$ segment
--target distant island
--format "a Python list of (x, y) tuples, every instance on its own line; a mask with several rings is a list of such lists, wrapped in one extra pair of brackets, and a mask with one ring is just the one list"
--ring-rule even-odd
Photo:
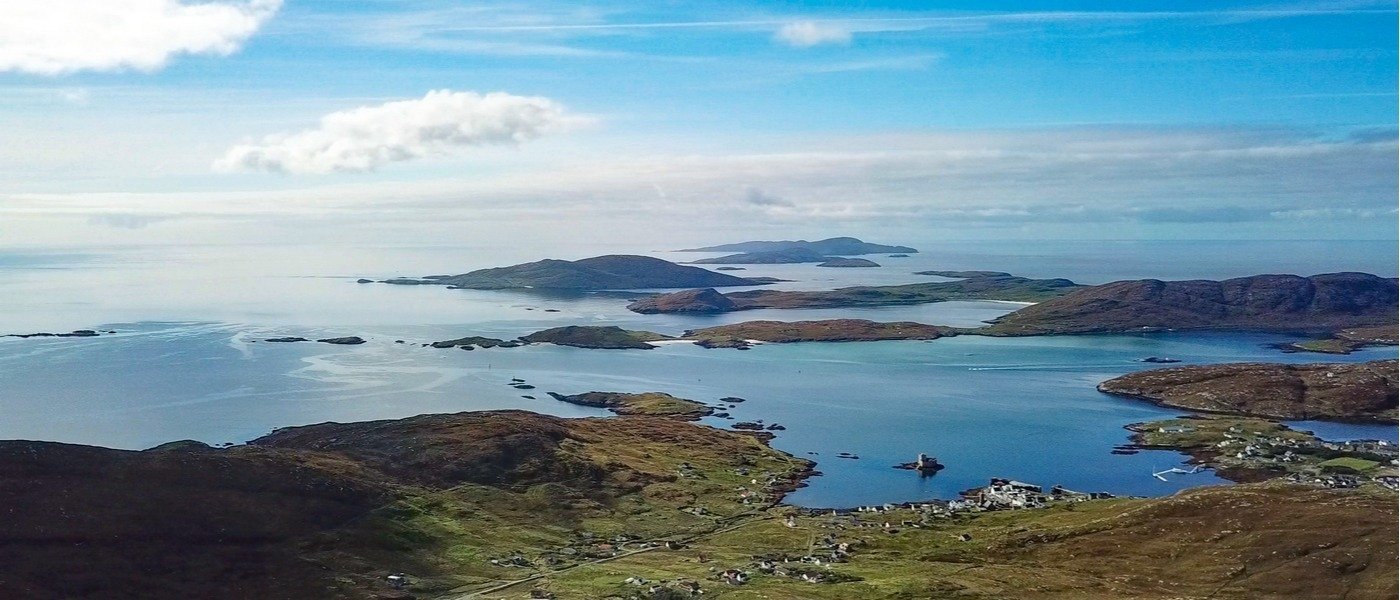
[(821, 267), (852, 268), (861, 268), (880, 267), (880, 264), (867, 259), (855, 258), (844, 258), (836, 257), (815, 265)]
[(751, 252), (735, 254), (693, 261), (689, 264), (707, 264), (726, 265), (749, 264), (793, 264), (822, 262), (831, 259), (828, 255), (806, 248), (786, 249)]
[(1198, 411), (1294, 420), (1306, 419), (1396, 422), (1397, 411), (1397, 360), (1384, 360), (1358, 364), (1305, 364), (1243, 363), (1178, 367), (1137, 372), (1105, 381), (1097, 385), (1100, 392), (1146, 400), (1165, 406)]
[(616, 290), (660, 288), (728, 287), (762, 285), (770, 281), (741, 278), (696, 267), (680, 265), (657, 258), (635, 255), (606, 255), (574, 261), (550, 259), (504, 267), (484, 269), (458, 275), (443, 275), (414, 278), (388, 279), (382, 283), (406, 285), (445, 285), (453, 288), (491, 290), (508, 289), (574, 290)]
[(771, 241), (753, 241), (679, 250), (677, 252), (732, 252), (745, 253), (774, 252), (796, 250), (806, 250), (822, 256), (842, 256), (872, 254), (889, 254), (896, 253), (907, 254), (918, 253), (916, 249), (904, 246), (894, 246), (868, 243), (853, 237), (835, 237), (816, 241), (797, 240)]
[(959, 300), (992, 300), (1040, 302), (1064, 295), (1082, 287), (1067, 279), (1032, 279), (1000, 274), (996, 276), (978, 276), (955, 281), (922, 283), (888, 286), (858, 286), (825, 291), (793, 291), (759, 290), (721, 294), (712, 289), (684, 291), (642, 298), (629, 305), (627, 309), (641, 313), (713, 313), (765, 308), (836, 308), (907, 305)]
[(1103, 333), (1174, 330), (1219, 330), (1330, 333), (1349, 328), (1376, 326), (1394, 327), (1397, 322), (1397, 280), (1363, 273), (1334, 273), (1304, 277), (1293, 275), (1260, 275), (1224, 280), (1161, 281), (1153, 279), (1116, 282), (1089, 287), (1043, 301), (994, 320), (985, 333), (999, 335), (1025, 335)]

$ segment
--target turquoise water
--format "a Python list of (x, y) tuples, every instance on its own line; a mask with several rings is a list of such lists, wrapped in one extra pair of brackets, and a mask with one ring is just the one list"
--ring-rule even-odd
[[(963, 302), (857, 310), (755, 311), (714, 316), (639, 315), (625, 311), (625, 300), (587, 295), (564, 298), (511, 293), (354, 284), (353, 277), (454, 272), (529, 258), (476, 249), (324, 249), (255, 247), (0, 253), (0, 333), (103, 327), (120, 331), (100, 338), (0, 339), (0, 439), (26, 438), (138, 449), (185, 437), (213, 443), (242, 442), (283, 426), (470, 410), (518, 408), (570, 417), (604, 413), (549, 400), (546, 391), (662, 391), (706, 401), (734, 395), (750, 400), (729, 411), (738, 419), (782, 423), (775, 447), (815, 460), (823, 474), (789, 499), (807, 506), (838, 506), (950, 496), (995, 476), (1116, 494), (1156, 495), (1218, 481), (1210, 472), (1158, 481), (1149, 474), (1182, 463), (1175, 452), (1110, 455), (1111, 447), (1127, 442), (1125, 424), (1179, 413), (1095, 392), (1098, 381), (1150, 366), (1136, 361), (1147, 356), (1171, 356), (1190, 364), (1256, 360), (1305, 362), (1395, 357), (1395, 348), (1374, 349), (1343, 357), (1279, 353), (1266, 345), (1286, 337), (1238, 334), (1068, 337), (1015, 339), (960, 337), (924, 342), (764, 345), (746, 352), (670, 344), (652, 351), (602, 351), (543, 346), (471, 351), (424, 349), (418, 343), (469, 335), (511, 337), (563, 324), (612, 324), (665, 332), (759, 318), (789, 319), (848, 317), (971, 326), (1016, 308), (1006, 303)], [(915, 270), (980, 268), (1093, 282), (1140, 276), (1225, 276), (1274, 271), (1394, 270), (1390, 243), (1346, 245), (1301, 256), (1305, 268), (1278, 268), (1290, 243), (1238, 243), (1183, 247), (1172, 261), (1160, 244), (1047, 243), (1027, 255), (966, 245), (886, 262), (884, 269), (823, 269), (808, 265), (753, 266), (746, 274), (785, 277), (789, 290), (921, 281)], [(1396, 438), (1394, 427), (1305, 423), (1325, 438)], [(256, 340), (280, 335), (367, 337), (366, 345), (272, 344)], [(929, 479), (891, 467), (923, 451), (938, 456), (948, 468)], [(505, 385), (516, 376), (538, 388), (522, 392)], [(836, 458), (839, 452), (855, 453), (859, 460)], [(658, 254), (675, 260), (704, 256)]]

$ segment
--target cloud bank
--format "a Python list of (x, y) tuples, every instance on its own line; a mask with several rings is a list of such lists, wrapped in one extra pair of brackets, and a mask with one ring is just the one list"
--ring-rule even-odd
[(825, 44), (846, 44), (851, 42), (852, 32), (839, 24), (813, 21), (797, 21), (785, 24), (775, 33), (774, 40), (794, 47), (805, 48)]
[(261, 143), (236, 145), (213, 165), (216, 171), (256, 170), (294, 174), (316, 174), (370, 171), (388, 163), (444, 154), (461, 147), (516, 144), (589, 122), (587, 117), (569, 115), (561, 105), (547, 98), (495, 93), (485, 94), (438, 90), (429, 92), (421, 99), (399, 101), (332, 113), (321, 118), (319, 127), (297, 133), (269, 135)]
[(177, 54), (229, 55), (240, 49), (243, 43), (279, 10), (283, 0), (245, 0), (193, 3), (182, 0), (6, 0), (0, 3), (0, 72), (9, 71), (46, 75), (60, 75), (79, 71), (158, 70)]

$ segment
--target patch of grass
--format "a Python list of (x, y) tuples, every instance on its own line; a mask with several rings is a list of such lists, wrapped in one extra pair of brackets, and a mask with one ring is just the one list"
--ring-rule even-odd
[(1344, 472), (1365, 473), (1378, 466), (1380, 463), (1376, 461), (1352, 457), (1338, 457), (1320, 463), (1317, 465), (1325, 471), (1337, 471)]

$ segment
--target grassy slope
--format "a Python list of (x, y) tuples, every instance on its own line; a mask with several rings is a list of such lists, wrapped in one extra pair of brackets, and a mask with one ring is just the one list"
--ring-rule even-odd
[[(709, 599), (917, 599), (937, 597), (978, 598), (1281, 598), (1314, 597), (1390, 598), (1396, 595), (1395, 501), (1388, 493), (1341, 492), (1268, 484), (1223, 488), (1201, 488), (1163, 499), (1095, 501), (1041, 510), (981, 514), (934, 523), (923, 529), (903, 528), (893, 535), (877, 529), (830, 529), (828, 517), (802, 517), (794, 529), (775, 519), (764, 520), (715, 536), (682, 551), (659, 551), (572, 570), (533, 584), (554, 591), (560, 599), (630, 597), (640, 590), (621, 582), (630, 575), (655, 580), (700, 580)], [(834, 532), (857, 545), (851, 560), (832, 569), (861, 579), (849, 583), (811, 584), (760, 574), (749, 584), (735, 587), (714, 580), (711, 569), (748, 568), (757, 553), (805, 554), (810, 540)], [(519, 598), (529, 586), (522, 586), (485, 597)], [(699, 553), (707, 554), (708, 563), (697, 562)], [(959, 541), (964, 532), (972, 541)]]

